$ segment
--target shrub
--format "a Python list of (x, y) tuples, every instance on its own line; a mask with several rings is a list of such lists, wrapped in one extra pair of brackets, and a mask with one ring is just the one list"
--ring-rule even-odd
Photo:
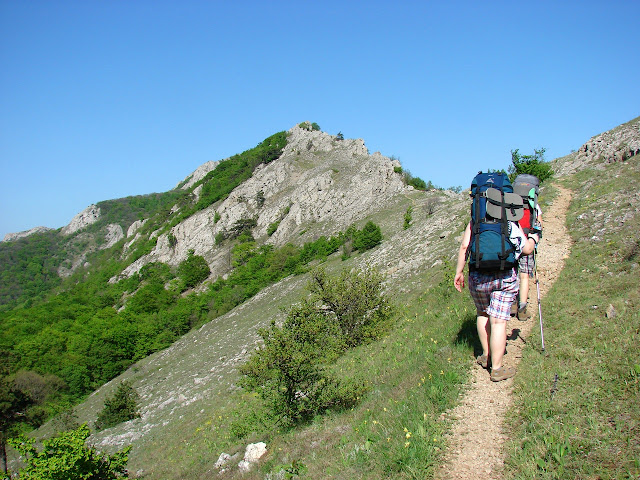
[(382, 242), (382, 234), (379, 226), (370, 221), (363, 227), (363, 229), (354, 233), (353, 244), (353, 248), (361, 252), (373, 248)]
[(128, 381), (123, 381), (118, 387), (113, 395), (105, 400), (104, 406), (103, 410), (99, 413), (95, 424), (96, 430), (102, 430), (132, 419), (141, 417), (137, 409), (137, 404), (139, 399), (139, 395)]
[(269, 408), (274, 416), (282, 418), (284, 422), (292, 423), (308, 417), (323, 409), (319, 401), (325, 387), (330, 383), (324, 373), (323, 365), (336, 357), (342, 346), (338, 344), (339, 336), (335, 324), (326, 321), (323, 315), (309, 304), (304, 302), (290, 310), (282, 327), (277, 326), (273, 320), (268, 329), (260, 329), (259, 334), (265, 344), (251, 356), (247, 363), (240, 367), (240, 372), (243, 376), (239, 384), (249, 390), (257, 392)]
[(406, 231), (411, 225), (412, 219), (412, 208), (410, 205), (404, 215), (404, 222), (403, 227)]
[[(418, 177), (414, 177), (409, 170), (402, 171), (402, 168), (401, 171), (403, 174), (403, 178), (406, 185), (412, 186), (416, 189), (424, 191), (428, 189), (433, 188), (433, 184), (429, 181), (428, 185), (425, 181)], [(395, 172), (395, 168), (399, 168), (395, 166), (394, 170)]]
[(100, 480), (108, 480), (128, 477), (126, 466), (131, 446), (112, 455), (102, 455), (96, 451), (94, 447), (86, 445), (86, 441), (90, 434), (89, 429), (85, 423), (75, 430), (64, 432), (51, 439), (44, 440), (42, 450), (38, 451), (34, 445), (34, 439), (23, 436), (18, 439), (10, 441), (11, 445), (25, 458), (26, 466), (19, 471), (19, 479), (24, 480), (62, 479), (69, 480), (81, 480), (85, 479)]
[(426, 201), (425, 206), (425, 211), (427, 215), (427, 216), (431, 216), (435, 212), (436, 208), (440, 203), (441, 201), (440, 197), (431, 197)]
[(545, 148), (534, 149), (534, 155), (528, 155), (520, 154), (518, 149), (511, 150), (512, 162), (508, 169), (510, 181), (513, 181), (518, 174), (530, 174), (535, 176), (539, 179), (541, 183), (553, 176), (553, 172), (549, 163), (544, 161)]
[(352, 406), (363, 392), (364, 386), (336, 380), (328, 371), (328, 367), (348, 349), (381, 336), (391, 324), (392, 308), (382, 291), (382, 277), (373, 270), (343, 272), (338, 278), (329, 278), (321, 268), (312, 272), (312, 278), (308, 286), (311, 296), (290, 308), (282, 327), (272, 321), (270, 327), (259, 331), (263, 344), (240, 369), (241, 376), (240, 385), (247, 390), (257, 392), (274, 416), (280, 417), (282, 422), (294, 423), (331, 408)]
[(277, 230), (279, 226), (280, 222), (281, 221), (277, 221), (272, 223), (268, 226), (267, 231), (268, 236), (272, 236)]
[(168, 235), (168, 242), (170, 247), (173, 248), (177, 245), (177, 239), (173, 233), (171, 231)]
[(245, 232), (247, 232), (257, 226), (257, 218), (241, 218), (235, 222), (231, 228), (228, 233), (228, 237), (232, 239), (236, 238)]
[(178, 269), (178, 273), (181, 278), (185, 288), (191, 288), (197, 285), (207, 278), (210, 273), (210, 269), (205, 259), (201, 256), (195, 255), (193, 250), (189, 250), (187, 259), (180, 263)]
[(323, 269), (317, 269), (312, 272), (312, 278), (308, 287), (312, 295), (312, 300), (323, 313), (334, 320), (339, 326), (343, 336), (342, 341), (349, 347), (353, 347), (381, 337), (388, 330), (393, 313), (393, 309), (383, 290), (383, 277), (374, 269), (342, 271), (338, 278), (329, 278)]

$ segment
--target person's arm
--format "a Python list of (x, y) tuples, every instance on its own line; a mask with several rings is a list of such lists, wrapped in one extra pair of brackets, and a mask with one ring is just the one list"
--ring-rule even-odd
[(456, 274), (454, 278), (454, 286), (460, 293), (464, 287), (464, 269), (466, 262), (468, 254), (468, 249), (471, 237), (471, 223), (470, 221), (464, 232), (459, 250), (457, 261), (456, 270)]
[(536, 205), (536, 217), (541, 229), (543, 226), (543, 222), (541, 209), (540, 209), (539, 205)]

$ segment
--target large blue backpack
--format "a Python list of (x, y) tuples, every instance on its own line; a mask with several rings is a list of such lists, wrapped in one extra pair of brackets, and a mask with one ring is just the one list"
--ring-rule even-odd
[(488, 272), (502, 271), (512, 268), (517, 265), (516, 248), (510, 240), (509, 221), (518, 221), (523, 216), (523, 203), (521, 197), (513, 193), (513, 189), (508, 177), (503, 172), (485, 173), (479, 172), (473, 180), (471, 186), (471, 196), (473, 200), (471, 208), (471, 225), (472, 231), (469, 255), (469, 270)]

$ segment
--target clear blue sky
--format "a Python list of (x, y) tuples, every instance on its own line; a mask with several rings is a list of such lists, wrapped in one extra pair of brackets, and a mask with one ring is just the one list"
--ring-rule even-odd
[(302, 1), (0, 0), (0, 237), (37, 226), (62, 227), (87, 206), (103, 200), (169, 190), (204, 162), (222, 159), (252, 147), (270, 135), (309, 119), (328, 133), (363, 139), (370, 151), (396, 156), (413, 175), (443, 187), (467, 185), (479, 169), (508, 167), (512, 148), (527, 153), (545, 146), (548, 160), (568, 154), (595, 135), (640, 116), (640, 50), (634, 26), (640, 16), (639, 0), (568, 1)]

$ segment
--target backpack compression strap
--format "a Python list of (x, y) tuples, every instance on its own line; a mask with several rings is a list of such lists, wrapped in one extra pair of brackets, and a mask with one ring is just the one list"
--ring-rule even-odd
[[(474, 236), (478, 236), (480, 229), (480, 216), (479, 212), (480, 208), (480, 198), (482, 195), (479, 191), (478, 187), (474, 196), (474, 218), (472, 218), (472, 232)], [(475, 257), (475, 261), (474, 265), (477, 267), (482, 256), (480, 252), (480, 246), (478, 240), (475, 243), (475, 252), (473, 253)]]

